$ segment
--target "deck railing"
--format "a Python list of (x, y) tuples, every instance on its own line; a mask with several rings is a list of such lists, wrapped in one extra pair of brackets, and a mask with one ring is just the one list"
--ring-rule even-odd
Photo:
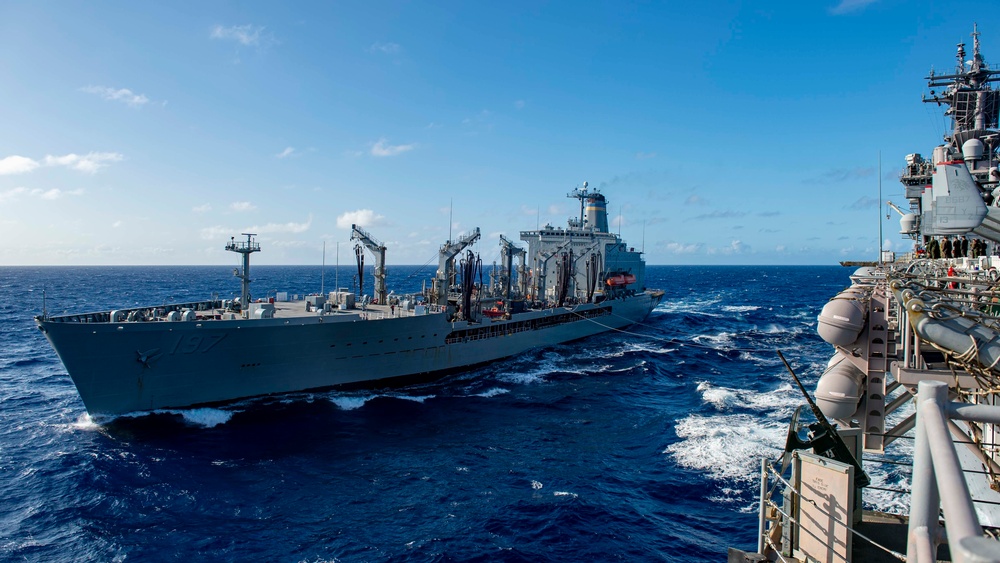
[[(952, 560), (959, 563), (972, 562), (1000, 561), (1000, 542), (984, 537), (949, 429), (950, 419), (1000, 424), (1000, 407), (952, 402), (948, 400), (948, 385), (938, 381), (921, 381), (918, 386), (916, 430), (907, 549), (907, 561), (913, 563), (933, 563), (936, 559), (937, 546), (943, 541), (945, 530)], [(939, 521), (939, 513), (942, 509), (947, 527), (943, 531)]]

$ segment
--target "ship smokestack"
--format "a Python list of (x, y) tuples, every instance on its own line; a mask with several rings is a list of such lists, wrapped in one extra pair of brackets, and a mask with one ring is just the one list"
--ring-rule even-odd
[(608, 232), (607, 203), (603, 194), (593, 192), (587, 196), (585, 209), (587, 225), (591, 226), (598, 232), (604, 233)]

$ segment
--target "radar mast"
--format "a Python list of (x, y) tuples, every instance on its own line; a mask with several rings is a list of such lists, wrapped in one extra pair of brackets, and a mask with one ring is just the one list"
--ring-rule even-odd
[(251, 233), (240, 233), (248, 238), (246, 241), (235, 241), (235, 237), (231, 237), (231, 241), (226, 245), (225, 250), (235, 252), (241, 254), (243, 265), (242, 272), (238, 271), (234, 272), (234, 276), (241, 278), (241, 295), (240, 302), (241, 310), (245, 312), (248, 308), (250, 297), (249, 287), (252, 280), (249, 275), (250, 265), (250, 254), (260, 251), (260, 245), (252, 239), (258, 235)]

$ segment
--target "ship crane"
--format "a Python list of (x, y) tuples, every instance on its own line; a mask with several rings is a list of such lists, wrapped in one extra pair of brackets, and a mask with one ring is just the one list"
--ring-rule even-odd
[[(601, 240), (597, 240), (583, 251), (578, 257), (574, 258), (572, 266), (573, 268), (573, 281), (576, 286), (576, 269), (577, 263), (584, 259), (586, 259), (588, 277), (585, 281), (587, 286), (587, 301), (589, 302), (593, 292), (597, 285), (597, 278), (600, 274), (598, 264), (601, 259), (601, 253), (596, 251), (605, 241)], [(575, 286), (574, 293), (578, 295), (579, 291)]]
[[(900, 233), (914, 237), (919, 234), (919, 218), (916, 213), (909, 212), (905, 212), (891, 201), (886, 201), (887, 205), (901, 215), (900, 224), (901, 229)], [(889, 219), (890, 215), (888, 212), (885, 219)]]
[(513, 262), (514, 256), (520, 257), (519, 278), (523, 276), (526, 254), (525, 250), (517, 246), (503, 235), (501, 233), (500, 238), (501, 251), (503, 259), (504, 272), (502, 282), (504, 293), (504, 299), (509, 301), (511, 296), (511, 289), (513, 274)]
[(454, 260), (456, 256), (480, 237), (480, 230), (477, 226), (473, 231), (460, 236), (456, 242), (448, 241), (442, 245), (439, 251), (439, 268), (434, 279), (433, 296), (435, 304), (447, 306), (448, 289), (454, 270)]
[(359, 240), (374, 256), (376, 261), (374, 271), (374, 296), (378, 303), (382, 304), (386, 303), (387, 299), (385, 260), (386, 246), (380, 242), (356, 224), (352, 224), (352, 231), (351, 240)]
[(534, 300), (544, 300), (546, 291), (546, 278), (547, 264), (550, 259), (557, 255), (572, 244), (572, 238), (557, 247), (553, 250), (546, 252), (539, 251), (535, 257), (534, 262), (536, 266), (537, 275), (535, 277)]
[[(896, 205), (891, 201), (886, 201), (886, 204), (902, 216), (904, 216), (908, 213), (905, 212)], [(889, 219), (889, 214), (887, 214), (886, 219)]]

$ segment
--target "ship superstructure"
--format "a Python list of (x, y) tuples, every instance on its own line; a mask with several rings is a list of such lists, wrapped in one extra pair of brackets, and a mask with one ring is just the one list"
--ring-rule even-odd
[(501, 236), (502, 266), (493, 270), (491, 284), (484, 283), (481, 260), (468, 248), (481, 237), (479, 228), (444, 243), (439, 250), (439, 267), (429, 287), (417, 294), (398, 295), (386, 289), (385, 245), (357, 225), (352, 226), (361, 283), (365, 248), (375, 256), (375, 296), (358, 295), (343, 289), (289, 300), (284, 292), (266, 300), (251, 297), (250, 255), (262, 250), (253, 233), (244, 233), (246, 240), (231, 239), (225, 248), (242, 256), (243, 267), (234, 273), (241, 282), (241, 297), (59, 316), (42, 315), (34, 319), (63, 362), (90, 414), (114, 414), (224, 402), (249, 397), (395, 379), (433, 377), (516, 355), (533, 348), (561, 343), (628, 326), (645, 318), (664, 296), (662, 291), (646, 289), (642, 253), (627, 248), (619, 236), (609, 233), (604, 195), (585, 187), (570, 196), (586, 200), (586, 216), (570, 220), (567, 228), (522, 232), (527, 251)]
[(973, 236), (994, 242), (1000, 242), (1000, 198), (996, 192), (1000, 175), (997, 167), (1000, 162), (1000, 133), (997, 129), (1000, 106), (1000, 92), (992, 87), (1000, 79), (1000, 70), (989, 69), (981, 53), (979, 32), (974, 28), (972, 58), (968, 60), (964, 42), (957, 45), (955, 71), (943, 74), (932, 71), (928, 76), (929, 95), (923, 97), (924, 102), (946, 108), (944, 114), (951, 118), (952, 130), (933, 151), (930, 160), (917, 153), (906, 155), (906, 163), (901, 179), (910, 208), (901, 220), (901, 232), (925, 245), (934, 237), (961, 235)]
[[(923, 100), (944, 107), (954, 126), (928, 160), (916, 153), (908, 155), (901, 179), (910, 205), (909, 213), (890, 203), (901, 215), (901, 232), (914, 240), (914, 251), (897, 257), (886, 255), (853, 273), (851, 286), (830, 299), (817, 318), (818, 335), (833, 347), (833, 354), (817, 383), (813, 398), (804, 390), (814, 421), (801, 423), (799, 409), (791, 422), (783, 455), (777, 460), (762, 460), (757, 553), (730, 549), (730, 561), (1000, 561), (1000, 433), (1000, 258), (995, 251), (1000, 235), (1000, 202), (997, 179), (999, 93), (992, 88), (1000, 73), (987, 67), (981, 54), (978, 29), (973, 28), (973, 55), (968, 61), (964, 44), (959, 44), (955, 72), (929, 75), (930, 95)], [(907, 511), (882, 511), (885, 493), (906, 495)], [(879, 482), (868, 473), (877, 466), (887, 478), (905, 471), (906, 484)], [(801, 383), (787, 361), (784, 365), (801, 388)]]

